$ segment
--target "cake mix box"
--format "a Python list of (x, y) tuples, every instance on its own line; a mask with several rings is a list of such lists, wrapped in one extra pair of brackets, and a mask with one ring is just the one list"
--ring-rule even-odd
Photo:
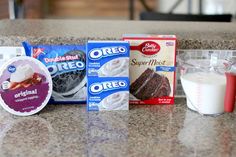
[(176, 57), (176, 35), (137, 35), (124, 35), (123, 40), (130, 42), (130, 104), (174, 104), (175, 75)]
[(115, 110), (128, 110), (129, 106), (129, 46), (128, 42), (122, 41), (88, 41), (87, 46), (87, 55), (86, 53), (87, 59), (87, 63), (86, 67), (87, 71), (87, 110), (90, 111)]

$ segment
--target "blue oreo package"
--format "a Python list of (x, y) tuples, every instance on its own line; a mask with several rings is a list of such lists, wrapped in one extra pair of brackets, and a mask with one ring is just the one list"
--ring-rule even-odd
[(25, 49), (27, 56), (31, 56), (37, 59), (43, 63), (48, 69), (52, 77), (53, 85), (53, 90), (52, 97), (49, 103), (85, 103), (87, 95), (86, 90), (86, 82), (87, 84), (86, 75), (86, 45), (30, 45), (29, 43), (23, 42), (23, 45)]
[(129, 49), (129, 43), (125, 41), (88, 41), (87, 46), (86, 52), (87, 62), (86, 69), (87, 67), (87, 79), (88, 83), (87, 94), (87, 110), (90, 111), (115, 110), (129, 110), (129, 54), (130, 56)]
[(88, 41), (87, 46), (87, 60), (88, 58), (87, 70), (88, 76), (109, 77), (129, 77), (129, 43), (125, 41)]
[(104, 78), (98, 78), (88, 79), (88, 91), (87, 106), (87, 110), (90, 111), (114, 110), (128, 110), (129, 108), (129, 78), (127, 77), (108, 77)]

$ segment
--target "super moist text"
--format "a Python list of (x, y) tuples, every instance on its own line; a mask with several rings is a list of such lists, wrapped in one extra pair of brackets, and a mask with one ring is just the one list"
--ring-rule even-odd
[(131, 61), (131, 65), (134, 66), (139, 66), (146, 65), (150, 66), (165, 65), (166, 63), (166, 61), (164, 60), (151, 59), (148, 61), (140, 61), (136, 59), (132, 59)]

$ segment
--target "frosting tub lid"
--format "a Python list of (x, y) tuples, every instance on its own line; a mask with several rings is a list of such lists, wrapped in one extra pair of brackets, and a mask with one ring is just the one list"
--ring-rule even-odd
[(51, 96), (52, 92), (52, 80), (49, 72), (45, 66), (41, 62), (36, 59), (30, 57), (22, 56), (13, 58), (4, 64), (3, 65), (0, 70), (0, 102), (2, 107), (9, 112), (16, 115), (21, 116), (26, 116), (34, 114), (38, 112), (44, 108), (48, 102)]

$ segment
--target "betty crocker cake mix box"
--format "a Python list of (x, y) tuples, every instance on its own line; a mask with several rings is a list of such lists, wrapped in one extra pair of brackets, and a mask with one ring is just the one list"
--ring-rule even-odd
[(134, 34), (132, 35), (124, 35), (123, 40), (130, 42), (130, 104), (174, 104), (175, 75), (176, 57), (176, 35), (138, 35)]

